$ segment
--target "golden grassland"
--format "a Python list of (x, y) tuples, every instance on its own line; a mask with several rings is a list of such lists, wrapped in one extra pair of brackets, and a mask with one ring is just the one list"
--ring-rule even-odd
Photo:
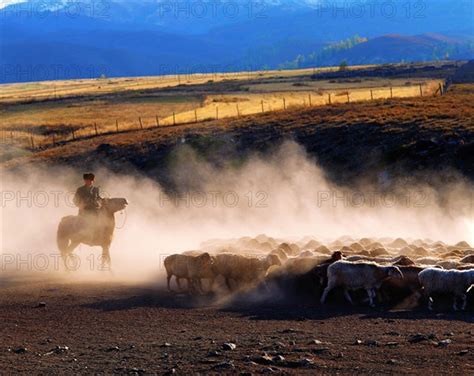
[(235, 117), (295, 108), (330, 105), (331, 104), (357, 102), (383, 99), (438, 95), (440, 86), (444, 85), (444, 80), (430, 80), (415, 84), (411, 83), (405, 86), (395, 86), (398, 82), (393, 82), (393, 86), (378, 87), (374, 85), (370, 88), (362, 87), (353, 87), (341, 90), (326, 90), (321, 89), (317, 91), (283, 91), (256, 93), (249, 93), (229, 95), (213, 95), (207, 96), (204, 105), (200, 108), (185, 112), (163, 119), (162, 124), (169, 125), (176, 123), (185, 123), (196, 122), (206, 119), (214, 119)]
[(209, 120), (243, 116), (286, 109), (370, 100), (434, 95), (445, 82), (441, 80), (415, 79), (416, 80), (370, 78), (351, 80), (312, 80), (310, 76), (291, 76), (245, 81), (241, 83), (229, 82), (225, 83), (207, 82), (203, 85), (179, 86), (173, 89), (159, 89), (152, 91), (126, 91), (100, 95), (81, 96), (51, 100), (20, 103), (0, 103), (0, 113), (2, 117), (0, 129), (3, 142), (34, 149), (52, 146), (58, 142), (73, 141), (81, 138), (95, 136), (99, 134), (187, 123), (196, 123)]
[(70, 142), (43, 150), (29, 151), (16, 154), (12, 152), (9, 158), (4, 159), (3, 167), (8, 168), (17, 167), (31, 162), (46, 163), (73, 163), (77, 159), (81, 160), (86, 155), (93, 155), (100, 145), (107, 144), (124, 153), (123, 157), (127, 158), (136, 153), (146, 153), (146, 145), (166, 145), (177, 142), (191, 132), (204, 137), (213, 137), (220, 134), (247, 132), (259, 132), (263, 130), (277, 127), (279, 132), (292, 132), (296, 130), (303, 130), (309, 134), (315, 134), (324, 141), (323, 134), (332, 129), (347, 129), (361, 137), (376, 137), (380, 145), (403, 136), (414, 142), (419, 139), (430, 139), (432, 134), (442, 135), (456, 139), (472, 139), (474, 135), (474, 84), (452, 85), (444, 96), (429, 97), (382, 99), (357, 103), (342, 103), (310, 108), (290, 108), (285, 111), (277, 111), (237, 118), (229, 118), (201, 123), (162, 127), (111, 134)]
[[(292, 70), (277, 70), (246, 72), (226, 73), (218, 73), (171, 75), (149, 77), (84, 79), (11, 84), (0, 85), (0, 103), (9, 103), (23, 101), (29, 101), (49, 99), (56, 99), (73, 96), (101, 95), (126, 91), (135, 91), (175, 87), (181, 85), (197, 85), (204, 84), (210, 81), (217, 82), (232, 80), (256, 80), (283, 77), (309, 76), (315, 73), (337, 71), (338, 67), (326, 67), (324, 68), (316, 68)], [(347, 69), (354, 70), (373, 67), (369, 65), (364, 66), (352, 66)]]

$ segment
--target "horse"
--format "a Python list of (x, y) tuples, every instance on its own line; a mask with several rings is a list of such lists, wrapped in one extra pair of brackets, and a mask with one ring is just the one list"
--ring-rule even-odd
[(57, 232), (57, 245), (64, 263), (66, 269), (70, 270), (68, 263), (69, 258), (73, 256), (74, 249), (81, 243), (90, 246), (102, 246), (102, 268), (111, 268), (110, 246), (112, 242), (115, 225), (115, 213), (123, 210), (128, 206), (128, 201), (124, 198), (107, 198), (102, 200), (102, 204), (96, 215), (92, 214), (85, 216), (67, 216), (62, 218), (59, 224)]

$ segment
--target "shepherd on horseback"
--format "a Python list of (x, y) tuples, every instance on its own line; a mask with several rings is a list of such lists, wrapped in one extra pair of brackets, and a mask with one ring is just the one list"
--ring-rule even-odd
[(127, 200), (123, 198), (115, 198), (109, 199), (101, 197), (99, 187), (94, 186), (95, 175), (91, 173), (83, 174), (84, 185), (78, 188), (74, 196), (73, 202), (79, 209), (79, 216), (69, 216), (62, 218), (57, 230), (57, 244), (64, 262), (66, 269), (70, 269), (69, 261), (75, 248), (82, 243), (91, 246), (102, 246), (102, 267), (107, 269), (111, 267), (110, 248), (115, 227), (115, 213), (124, 209), (128, 204)]
[(90, 215), (96, 217), (101, 206), (103, 198), (100, 195), (100, 187), (94, 186), (95, 176), (93, 173), (87, 173), (83, 175), (84, 185), (83, 185), (77, 189), (73, 199), (74, 204), (79, 208), (79, 216), (83, 216), (86, 217)]

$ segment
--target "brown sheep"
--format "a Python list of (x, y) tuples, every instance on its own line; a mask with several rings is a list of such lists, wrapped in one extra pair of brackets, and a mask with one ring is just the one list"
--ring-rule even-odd
[(430, 254), (425, 248), (421, 247), (417, 247), (413, 250), (413, 254), (419, 256), (426, 256)]
[(408, 266), (415, 265), (415, 262), (411, 260), (411, 259), (405, 256), (399, 256), (392, 260), (393, 265), (398, 266)]
[(381, 248), (383, 249), (384, 247), (381, 243), (377, 242), (374, 242), (367, 246), (367, 249), (370, 251)]
[(324, 256), (313, 256), (309, 257), (300, 257), (289, 259), (284, 266), (288, 273), (295, 274), (302, 274), (306, 273), (311, 270), (314, 266), (318, 265), (323, 262), (327, 258)]
[(395, 248), (402, 248), (408, 246), (408, 244), (405, 240), (401, 238), (398, 238), (393, 241), (393, 242), (389, 244), (390, 247)]
[(167, 286), (169, 291), (171, 291), (170, 282), (172, 276), (175, 276), (179, 289), (181, 289), (180, 279), (186, 279), (188, 284), (188, 290), (192, 290), (196, 287), (200, 290), (200, 278), (208, 278), (212, 279), (214, 274), (212, 269), (213, 259), (208, 253), (203, 253), (202, 255), (196, 256), (177, 254), (166, 257), (164, 261), (164, 265), (167, 273)]
[(328, 266), (335, 262), (340, 260), (344, 257), (342, 253), (337, 251), (332, 254), (330, 258), (322, 260), (322, 262), (314, 267), (310, 270), (302, 273), (295, 273), (288, 270), (285, 265), (269, 275), (268, 275), (265, 282), (267, 286), (276, 286), (288, 297), (292, 298), (299, 297), (310, 297), (312, 298), (324, 288), (327, 278), (327, 274), (326, 274)]
[(465, 241), (462, 241), (460, 242), (455, 245), (455, 247), (464, 249), (471, 248), (469, 244)]
[(288, 258), (288, 256), (286, 252), (283, 249), (279, 248), (270, 252), (270, 255), (274, 255), (278, 256), (281, 262), (285, 262)]
[[(277, 265), (281, 264), (279, 257), (276, 255), (270, 255), (263, 260), (253, 257), (247, 257), (239, 255), (229, 254), (220, 254), (215, 257), (215, 262), (213, 268), (215, 278), (220, 275), (224, 277), (227, 286), (229, 290), (233, 290), (231, 282), (235, 282), (239, 286), (241, 286), (257, 282), (264, 277), (268, 269), (273, 265)], [(212, 289), (213, 280), (210, 284)]]
[(350, 245), (350, 248), (354, 250), (356, 252), (360, 252), (364, 250), (364, 247), (359, 243), (355, 242)]
[(464, 254), (463, 253), (462, 251), (458, 250), (453, 250), (448, 252), (447, 252), (440, 255), (440, 257), (444, 259), (457, 258), (462, 258)]
[(287, 255), (294, 256), (296, 254), (291, 246), (287, 243), (281, 243), (278, 247), (278, 248), (283, 250)]
[(342, 247), (339, 251), (343, 253), (349, 254), (353, 254), (354, 252), (355, 251), (351, 248), (347, 246), (343, 246), (345, 247)]
[(473, 264), (474, 262), (474, 255), (470, 255), (463, 257), (460, 261), (460, 263), (467, 264)]
[(373, 239), (367, 238), (363, 238), (359, 240), (359, 242), (362, 246), (367, 247), (371, 244), (374, 243)]
[(329, 248), (324, 245), (320, 245), (322, 246), (317, 247), (314, 251), (318, 253), (324, 254), (331, 255), (331, 250), (330, 252)]
[(315, 240), (310, 240), (310, 241), (306, 243), (303, 247), (303, 249), (313, 249), (318, 247), (322, 244)]
[(390, 254), (388, 251), (383, 248), (376, 248), (370, 251), (369, 252), (370, 256), (372, 257), (385, 256), (389, 256)]
[(415, 266), (406, 266), (400, 265), (399, 268), (403, 275), (403, 279), (389, 279), (383, 282), (379, 292), (381, 300), (386, 301), (400, 300), (401, 299), (409, 296), (415, 294), (416, 302), (421, 296), (421, 285), (418, 278), (418, 274), (426, 268)]

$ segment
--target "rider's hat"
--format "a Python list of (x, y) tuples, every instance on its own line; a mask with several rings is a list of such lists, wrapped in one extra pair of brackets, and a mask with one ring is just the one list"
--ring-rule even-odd
[(91, 180), (91, 181), (95, 180), (95, 175), (92, 173), (86, 173), (83, 175), (83, 179), (86, 180)]

